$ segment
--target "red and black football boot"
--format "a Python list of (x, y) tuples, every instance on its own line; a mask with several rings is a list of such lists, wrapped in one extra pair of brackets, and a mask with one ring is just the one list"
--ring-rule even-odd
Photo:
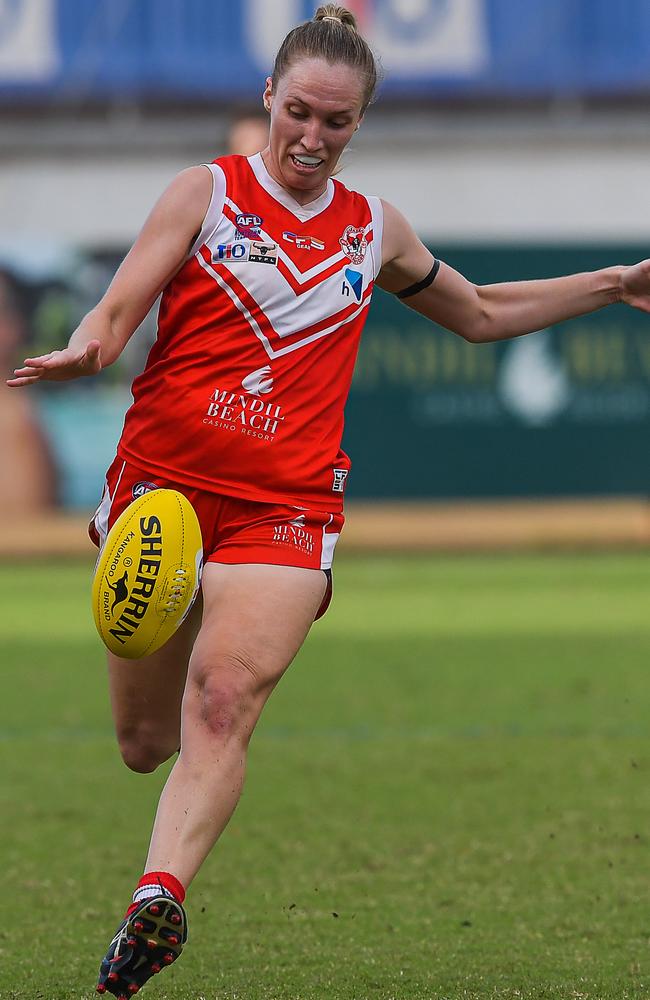
[(177, 960), (187, 939), (187, 919), (182, 905), (167, 896), (161, 895), (146, 900), (124, 920), (118, 929), (101, 964), (96, 992), (100, 994), (112, 994), (120, 1000), (130, 1000), (150, 978)]

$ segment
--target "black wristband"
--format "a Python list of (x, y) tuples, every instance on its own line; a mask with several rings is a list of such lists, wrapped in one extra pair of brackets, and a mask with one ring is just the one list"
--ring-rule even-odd
[(418, 293), (433, 283), (438, 273), (440, 266), (440, 261), (436, 259), (429, 273), (420, 281), (409, 286), (396, 294), (400, 300)]

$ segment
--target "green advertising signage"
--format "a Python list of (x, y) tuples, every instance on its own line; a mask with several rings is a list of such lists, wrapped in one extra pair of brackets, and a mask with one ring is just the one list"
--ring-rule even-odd
[[(354, 462), (347, 495), (360, 498), (647, 495), (650, 490), (650, 317), (621, 305), (521, 338), (496, 344), (472, 345), (423, 319), (392, 296), (377, 290), (363, 338), (347, 410), (344, 446)], [(548, 277), (634, 261), (649, 255), (646, 247), (615, 246), (594, 248), (432, 248), (434, 253), (477, 283)]]
[[(650, 495), (650, 316), (620, 305), (533, 335), (498, 344), (472, 345), (423, 319), (397, 299), (377, 289), (363, 336), (347, 409), (344, 446), (353, 460), (346, 494), (353, 498), (404, 498)], [(68, 507), (91, 508), (97, 503), (130, 400), (129, 383), (142, 366), (156, 329), (153, 312), (117, 363), (97, 377), (69, 385), (45, 384), (32, 397), (51, 445), (60, 501)], [(552, 276), (638, 260), (650, 255), (649, 247), (616, 246), (592, 248), (432, 247), (435, 254), (478, 283)], [(73, 258), (61, 281), (30, 282), (25, 300), (32, 308), (24, 323), (31, 336), (24, 348), (34, 355), (65, 341), (80, 316), (93, 305), (114, 274), (120, 254), (83, 256), (84, 268)], [(93, 285), (80, 297), (79, 274), (93, 275)]]

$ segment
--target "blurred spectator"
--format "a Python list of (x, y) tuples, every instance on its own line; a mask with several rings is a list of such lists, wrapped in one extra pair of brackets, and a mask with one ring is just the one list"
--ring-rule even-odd
[(11, 391), (3, 380), (10, 375), (25, 346), (26, 324), (18, 284), (10, 272), (0, 268), (0, 364), (3, 374), (0, 386), (0, 514), (28, 514), (53, 506), (55, 499), (55, 468), (50, 449), (33, 406), (33, 400), (28, 394)]
[(228, 154), (236, 154), (246, 156), (250, 156), (262, 150), (268, 145), (269, 135), (269, 125), (268, 118), (260, 115), (251, 115), (237, 119), (231, 124), (228, 135)]

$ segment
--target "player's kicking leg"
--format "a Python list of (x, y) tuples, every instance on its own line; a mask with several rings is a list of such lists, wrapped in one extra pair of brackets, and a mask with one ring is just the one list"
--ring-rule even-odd
[[(200, 624), (202, 603), (200, 597), (187, 619), (165, 646), (150, 656), (137, 660), (126, 660), (108, 652), (108, 673), (112, 709), (117, 739), (125, 763), (134, 771), (149, 773), (179, 750), (181, 706), (191, 652)], [(143, 894), (140, 901), (130, 906), (111, 943), (101, 966), (97, 992), (132, 997), (149, 977), (177, 958), (187, 935), (185, 914), (175, 895), (159, 884)], [(128, 979), (120, 973), (128, 970)]]
[(134, 909), (114, 939), (101, 969), (98, 990), (129, 998), (146, 980), (179, 955), (187, 932), (182, 907), (185, 891), (227, 823), (239, 799), (243, 783), (248, 743), (266, 700), (302, 644), (318, 610), (326, 588), (325, 575), (318, 570), (262, 565), (224, 565), (209, 562), (203, 572), (203, 619), (190, 659), (182, 707), (181, 750), (161, 795), (145, 870), (134, 898)]
[(200, 596), (185, 621), (163, 647), (151, 655), (140, 659), (124, 659), (108, 652), (108, 670), (111, 705), (117, 740), (123, 759), (129, 768), (140, 773), (151, 772), (177, 752), (180, 746), (181, 706), (191, 652), (201, 623), (202, 600)]

